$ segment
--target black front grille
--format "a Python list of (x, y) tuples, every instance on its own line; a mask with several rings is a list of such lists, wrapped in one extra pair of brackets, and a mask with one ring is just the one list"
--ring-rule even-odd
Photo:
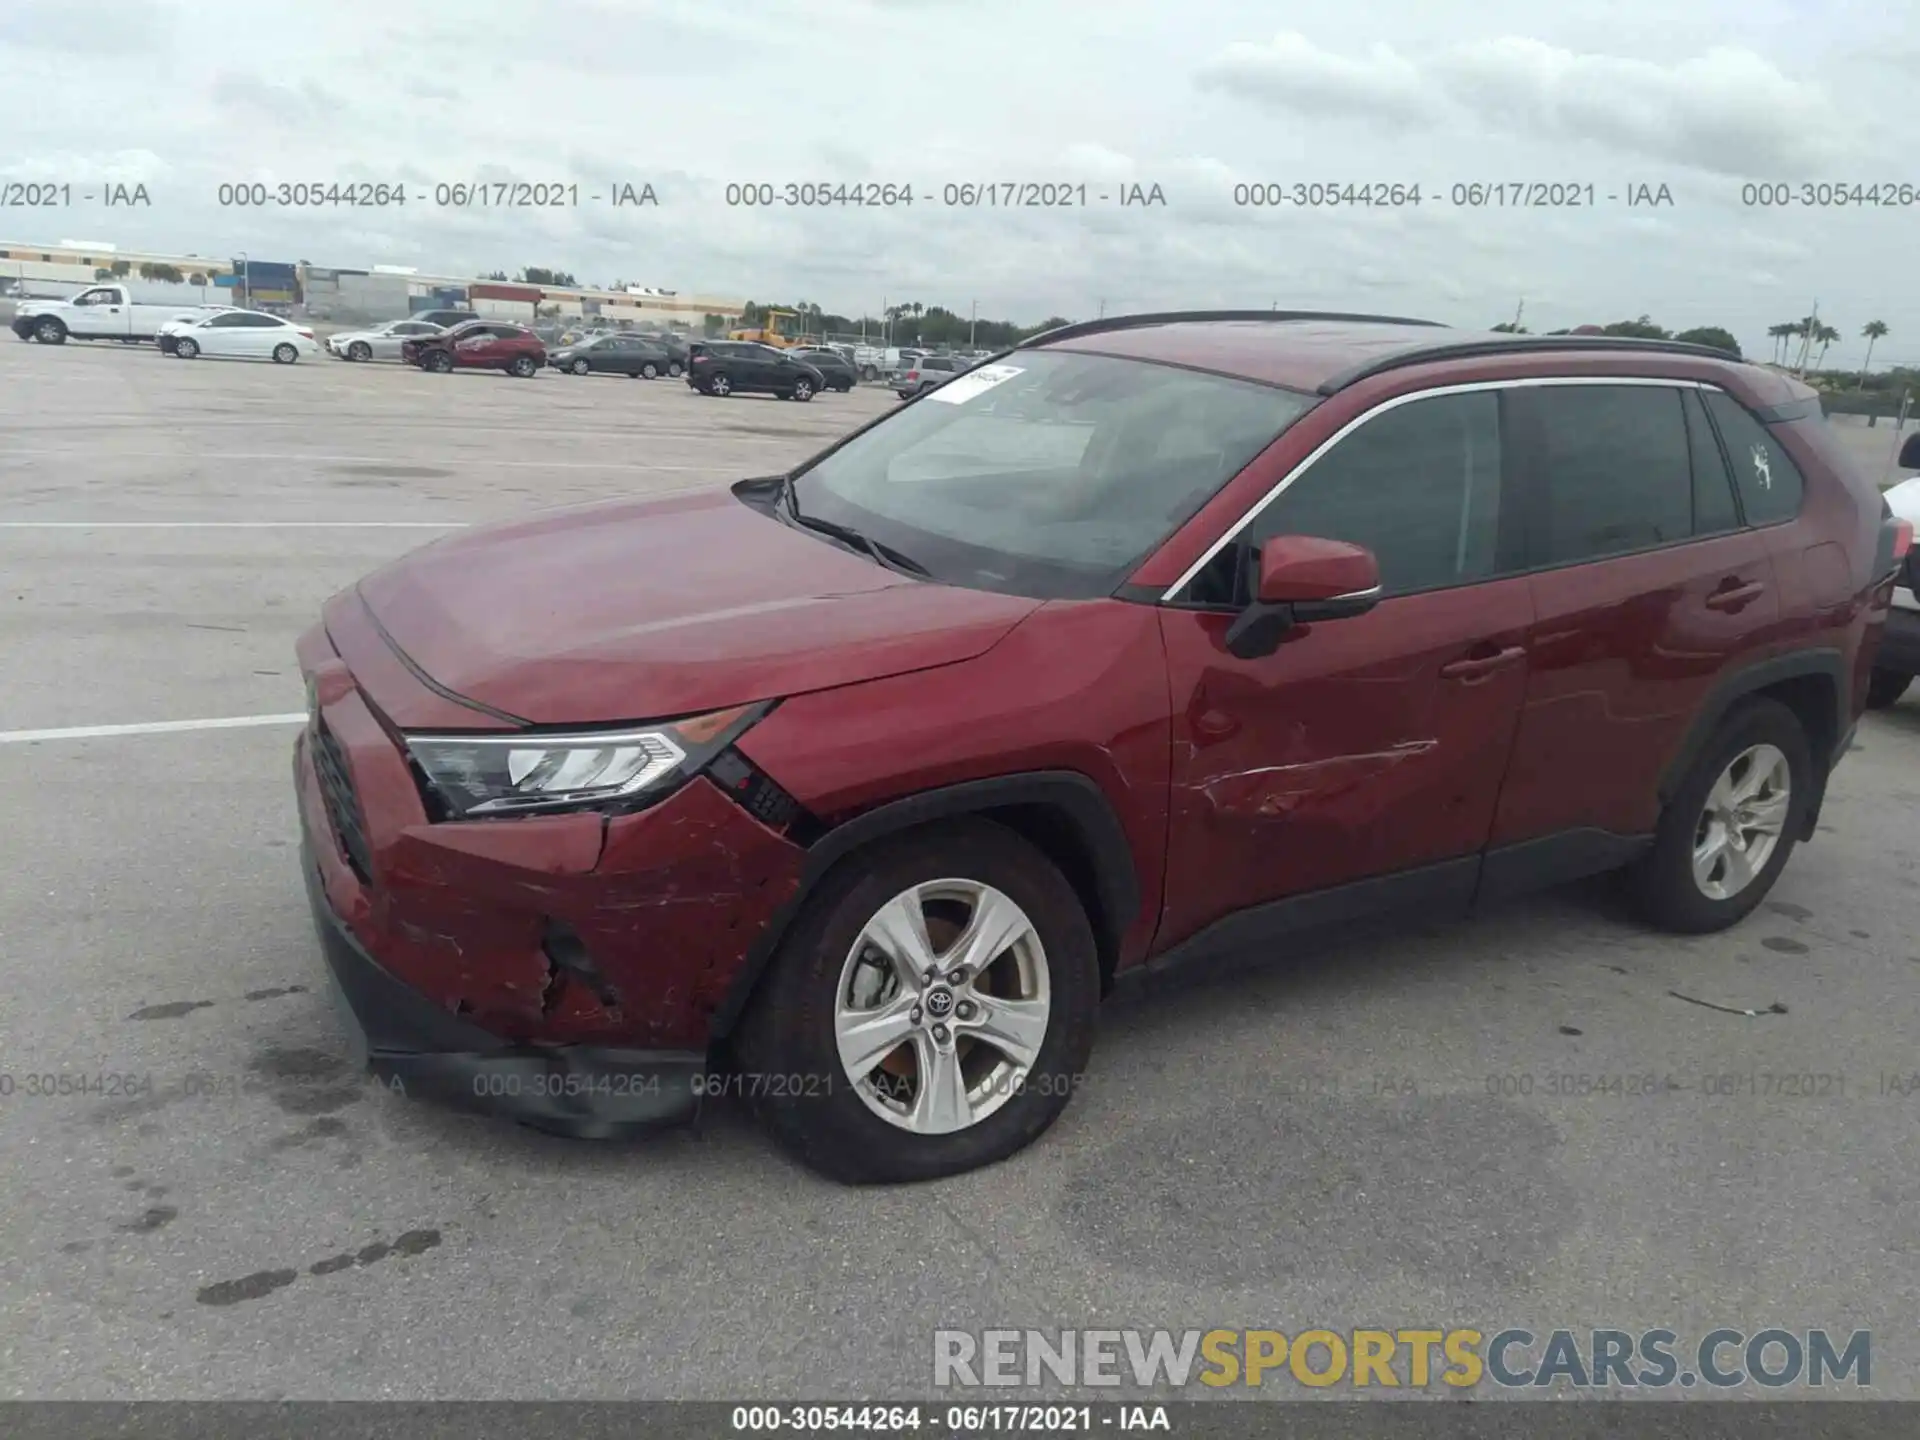
[(312, 751), (327, 814), (353, 872), (364, 883), (371, 882), (371, 853), (366, 836), (363, 817), (344, 754), (324, 722), (320, 720), (314, 728)]

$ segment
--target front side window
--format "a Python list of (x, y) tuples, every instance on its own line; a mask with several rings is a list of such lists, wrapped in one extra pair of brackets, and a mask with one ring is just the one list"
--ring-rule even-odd
[(1196, 604), (1239, 605), (1249, 601), (1259, 545), (1278, 535), (1296, 535), (1345, 541), (1371, 550), (1379, 567), (1383, 596), (1393, 596), (1471, 583), (1499, 573), (1502, 454), (1499, 400), (1492, 391), (1420, 398), (1377, 412), (1293, 478), (1289, 486), (1195, 577), (1189, 596)]
[(1750, 412), (1726, 393), (1709, 389), (1703, 396), (1726, 447), (1749, 525), (1767, 525), (1787, 521), (1799, 515), (1804, 493), (1804, 478), (1782, 446)]
[(1317, 402), (1311, 396), (1241, 380), (1118, 358), (1034, 350), (947, 383), (798, 473), (795, 490), (802, 513), (854, 527), (910, 556), (946, 583), (1052, 598), (1104, 596), (1284, 429)]
[(1521, 388), (1513, 392), (1533, 439), (1529, 480), (1537, 521), (1533, 545), (1536, 564), (1566, 565), (1673, 544), (1693, 536), (1693, 450), (1685, 422), (1681, 388), (1661, 385), (1580, 384)]

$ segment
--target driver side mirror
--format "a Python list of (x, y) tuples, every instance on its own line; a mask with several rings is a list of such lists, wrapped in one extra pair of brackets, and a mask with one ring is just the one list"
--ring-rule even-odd
[(1920, 470), (1920, 432), (1916, 432), (1904, 442), (1898, 456), (1899, 468)]
[(1382, 595), (1377, 561), (1370, 550), (1346, 542), (1307, 536), (1277, 536), (1266, 541), (1260, 548), (1254, 600), (1233, 621), (1224, 636), (1228, 650), (1238, 658), (1251, 659), (1270, 654), (1294, 626), (1357, 616), (1374, 609)]

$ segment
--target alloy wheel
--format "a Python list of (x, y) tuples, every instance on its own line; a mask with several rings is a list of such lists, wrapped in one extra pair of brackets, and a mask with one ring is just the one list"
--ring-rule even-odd
[(1018, 1094), (1046, 1039), (1052, 1008), (1047, 956), (1035, 926), (1017, 902), (995, 887), (955, 877), (918, 884), (899, 893), (868, 920), (843, 963), (834, 1006), (835, 1041), (842, 1066), (855, 1091), (871, 1111), (903, 1130), (926, 1135), (953, 1133), (979, 1123)]
[(1775, 745), (1762, 743), (1742, 751), (1730, 761), (1709, 792), (1695, 832), (1691, 864), (1696, 885), (1709, 900), (1729, 900), (1743, 892), (1766, 867), (1783, 834), (1791, 802), (1791, 772), (1787, 756)]

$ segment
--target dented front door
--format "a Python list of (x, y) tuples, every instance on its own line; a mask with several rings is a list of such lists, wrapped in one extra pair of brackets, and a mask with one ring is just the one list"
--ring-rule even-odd
[(1515, 576), (1387, 599), (1365, 616), (1300, 627), (1268, 657), (1239, 660), (1223, 644), (1228, 614), (1168, 608), (1161, 612), (1172, 687), (1174, 744), (1172, 810), (1165, 908), (1157, 946), (1172, 946), (1232, 912), (1304, 893), (1478, 853), (1487, 843), (1526, 688), (1525, 639), (1533, 614), (1528, 580)]

